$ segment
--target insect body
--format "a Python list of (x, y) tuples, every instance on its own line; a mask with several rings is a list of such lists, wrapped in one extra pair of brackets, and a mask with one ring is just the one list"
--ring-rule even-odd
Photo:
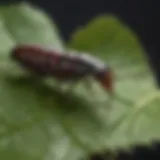
[(45, 76), (52, 76), (56, 79), (60, 81), (67, 82), (67, 81), (76, 82), (82, 79), (84, 79), (90, 76), (91, 76), (101, 83), (102, 85), (107, 91), (112, 92), (113, 90), (113, 78), (111, 69), (107, 66), (101, 61), (96, 58), (93, 57), (88, 54), (65, 53), (55, 50), (51, 50), (43, 48), (39, 46), (33, 45), (19, 45), (21, 46), (16, 46), (12, 51), (12, 58), (17, 61), (23, 66), (27, 69), (38, 74), (38, 75)]

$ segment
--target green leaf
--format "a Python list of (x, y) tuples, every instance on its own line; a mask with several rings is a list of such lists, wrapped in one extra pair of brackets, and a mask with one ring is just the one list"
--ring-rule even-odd
[(111, 17), (99, 17), (80, 32), (75, 33), (72, 40), (68, 46), (73, 49), (89, 51), (96, 56), (104, 59), (112, 65), (115, 71), (116, 77), (116, 96), (111, 102), (111, 107), (108, 103), (108, 99), (107, 95), (95, 81), (92, 82), (94, 89), (92, 93), (85, 88), (82, 81), (70, 94), (61, 92), (51, 85), (49, 80), (43, 80), (33, 77), (27, 77), (27, 73), (23, 70), (20, 71), (18, 67), (14, 65), (10, 58), (10, 51), (14, 45), (24, 43), (35, 43), (53, 47), (61, 50), (65, 50), (63, 41), (59, 37), (58, 30), (52, 21), (40, 10), (27, 4), (23, 4), (15, 6), (0, 7), (0, 42), (1, 46), (0, 51), (0, 143), (0, 158), (7, 160), (13, 159), (34, 160), (63, 160), (78, 160), (87, 156), (89, 152), (101, 149), (105, 147), (126, 146), (140, 140), (144, 141), (159, 137), (158, 126), (158, 113), (159, 95), (154, 86), (152, 78), (140, 54), (142, 50), (133, 33), (123, 26), (115, 19)]
[[(1, 31), (4, 36), (4, 39), (2, 36), (1, 41), (1, 43), (5, 43), (5, 39), (11, 43), (15, 44), (32, 43), (36, 43), (50, 46), (56, 48), (61, 49), (62, 47), (62, 41), (59, 37), (57, 28), (52, 22), (46, 15), (46, 14), (34, 7), (34, 10), (30, 5), (23, 3), (20, 5), (11, 5), (7, 7), (1, 7), (0, 10), (0, 16), (1, 22), (0, 20)], [(54, 27), (54, 32), (53, 30)]]
[[(125, 147), (136, 144), (141, 143), (151, 143), (153, 140), (160, 139), (160, 129), (159, 125), (160, 119), (159, 117), (160, 113), (159, 105), (160, 107), (160, 94), (157, 90), (146, 60), (144, 55), (144, 51), (137, 37), (126, 25), (122, 24), (119, 20), (112, 16), (103, 15), (98, 17), (90, 22), (86, 27), (82, 27), (77, 30), (73, 35), (71, 40), (68, 45), (68, 47), (82, 52), (87, 51), (103, 60), (112, 67), (113, 71), (115, 75), (115, 94), (114, 99), (111, 103), (111, 108), (109, 113), (105, 112), (101, 114), (101, 118), (104, 124), (106, 120), (106, 128), (108, 128), (104, 142), (108, 148)], [(99, 93), (97, 93), (97, 96), (102, 97)], [(95, 109), (96, 114), (98, 109)], [(99, 107), (97, 104), (97, 108)]]
[[(38, 160), (50, 159), (58, 160), (62, 159), (73, 160), (85, 155), (86, 150), (84, 150), (85, 142), (86, 131), (91, 133), (94, 127), (100, 128), (101, 126), (100, 122), (96, 120), (92, 113), (88, 111), (88, 109), (83, 101), (77, 97), (74, 98), (67, 102), (66, 96), (55, 90), (51, 87), (38, 79), (29, 78), (25, 78), (25, 71), (20, 72), (18, 67), (14, 65), (10, 58), (10, 50), (14, 45), (22, 43), (36, 43), (53, 47), (63, 50), (63, 42), (59, 37), (55, 26), (44, 13), (36, 8), (26, 4), (22, 4), (17, 6), (1, 7), (0, 10), (0, 34), (1, 32), (0, 41), (1, 46), (0, 49), (0, 159), (11, 160), (9, 159)], [(83, 122), (87, 122), (83, 129)], [(81, 122), (81, 117), (85, 118)], [(84, 130), (84, 128), (88, 128), (88, 130)]]

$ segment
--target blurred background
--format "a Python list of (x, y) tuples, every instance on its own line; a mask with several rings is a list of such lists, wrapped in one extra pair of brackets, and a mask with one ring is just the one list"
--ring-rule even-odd
[[(29, 2), (39, 7), (44, 10), (52, 17), (53, 17), (60, 31), (61, 35), (66, 42), (70, 37), (71, 33), (79, 26), (82, 26), (86, 24), (93, 18), (98, 15), (105, 13), (110, 13), (115, 15), (121, 19), (125, 23), (132, 28), (139, 38), (146, 51), (146, 56), (148, 57), (148, 61), (151, 67), (154, 72), (155, 77), (157, 81), (157, 85), (160, 85), (160, 59), (158, 56), (160, 48), (159, 45), (159, 35), (160, 37), (159, 30), (160, 27), (159, 22), (160, 12), (159, 5), (157, 0), (33, 0), (28, 1)], [(141, 159), (149, 156), (153, 157), (153, 150), (152, 151), (147, 148), (143, 147), (138, 147), (140, 148), (134, 150), (134, 159)], [(18, 3), (23, 1), (5, 0), (0, 0), (1, 5), (7, 5), (13, 3)], [(159, 149), (158, 144), (156, 144), (156, 149), (154, 149), (154, 153), (158, 155)], [(126, 153), (121, 153), (121, 158), (126, 156)]]

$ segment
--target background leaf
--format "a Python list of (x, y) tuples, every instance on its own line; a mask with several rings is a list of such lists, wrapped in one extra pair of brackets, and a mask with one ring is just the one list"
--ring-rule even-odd
[[(114, 101), (112, 101), (112, 109), (108, 115), (110, 124), (110, 133), (107, 139), (107, 143), (108, 147), (113, 148), (118, 147), (126, 147), (126, 146), (144, 142), (151, 142), (151, 140), (159, 139), (160, 128), (158, 126), (159, 121), (159, 117), (160, 95), (155, 86), (153, 78), (151, 73), (146, 62), (143, 49), (134, 33), (130, 31), (128, 27), (120, 23), (119, 20), (112, 16), (103, 15), (98, 17), (90, 22), (86, 27), (80, 29), (72, 35), (72, 39), (69, 43), (69, 48), (81, 51), (87, 51), (95, 55), (101, 59), (106, 61), (110, 65), (111, 65), (115, 74), (115, 93)], [(106, 116), (104, 112), (104, 120), (105, 122)]]
[(50, 45), (61, 50), (65, 50), (63, 42), (58, 36), (56, 26), (47, 18), (45, 14), (30, 5), (22, 4), (23, 5), (4, 7), (0, 7), (0, 33), (1, 31), (0, 42), (1, 46), (0, 51), (0, 143), (0, 158), (5, 160), (9, 159), (38, 160), (50, 159), (59, 160), (73, 160), (83, 158), (91, 151), (99, 150), (105, 147), (109, 148), (117, 146), (125, 146), (136, 142), (136, 140), (144, 140), (157, 138), (159, 131), (157, 126), (158, 120), (158, 107), (159, 101), (158, 94), (154, 86), (152, 78), (146, 66), (141, 54), (142, 50), (133, 33), (123, 26), (114, 17), (100, 17), (93, 21), (85, 28), (75, 33), (67, 48), (88, 51), (109, 63), (115, 71), (116, 77), (116, 95), (110, 106), (108, 104), (108, 99), (107, 95), (95, 81), (92, 82), (94, 88), (93, 92), (87, 91), (82, 82), (74, 89), (74, 92), (69, 95), (56, 90), (49, 82), (27, 76), (25, 71), (19, 71), (18, 67), (10, 60), (10, 50), (14, 45), (24, 43), (37, 43), (46, 46)]

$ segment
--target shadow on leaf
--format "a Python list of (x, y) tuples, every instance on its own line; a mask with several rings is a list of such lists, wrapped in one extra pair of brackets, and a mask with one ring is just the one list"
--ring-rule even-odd
[[(25, 92), (31, 92), (35, 94), (41, 102), (42, 100), (44, 105), (43, 104), (44, 109), (48, 112), (50, 112), (54, 113), (53, 116), (56, 114), (59, 118), (61, 122), (63, 122), (70, 127), (75, 126), (73, 127), (80, 128), (81, 130), (93, 128), (94, 130), (99, 132), (104, 129), (106, 130), (107, 128), (106, 124), (104, 125), (92, 107), (92, 104), (88, 102), (85, 99), (74, 93), (70, 93), (68, 96), (68, 93), (64, 93), (46, 84), (40, 79), (35, 78), (31, 77), (26, 77), (14, 78), (12, 77), (8, 78), (7, 76), (6, 80), (10, 83), (8, 84), (15, 87), (13, 88), (19, 91), (17, 92), (21, 92), (21, 89), (25, 90)], [(18, 94), (23, 96), (23, 92)], [(31, 102), (26, 102), (29, 103)]]

